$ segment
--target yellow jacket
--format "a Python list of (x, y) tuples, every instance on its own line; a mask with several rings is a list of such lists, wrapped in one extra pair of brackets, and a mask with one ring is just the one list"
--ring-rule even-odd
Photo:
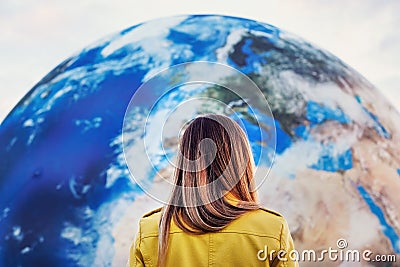
[[(169, 239), (169, 247), (166, 259), (166, 266), (170, 267), (235, 266), (243, 266), (247, 267), (254, 266), (298, 266), (297, 261), (291, 260), (290, 251), (294, 249), (293, 241), (286, 221), (280, 214), (266, 209), (261, 208), (257, 210), (250, 211), (233, 221), (220, 231), (196, 235), (183, 232), (172, 220)], [(140, 219), (139, 228), (135, 243), (131, 246), (128, 266), (157, 266), (158, 226), (162, 209), (159, 208), (146, 214)]]

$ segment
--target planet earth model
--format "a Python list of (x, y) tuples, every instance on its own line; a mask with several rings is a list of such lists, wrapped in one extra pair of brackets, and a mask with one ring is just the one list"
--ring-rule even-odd
[[(260, 88), (268, 101), (276, 126), (276, 157), (264, 157), (264, 163), (273, 159), (273, 165), (266, 180), (258, 190), (261, 204), (286, 216), (298, 251), (312, 249), (319, 251), (330, 248), (337, 249), (337, 240), (345, 241), (345, 249), (371, 250), (375, 254), (400, 254), (400, 115), (386, 98), (361, 75), (332, 54), (276, 27), (248, 19), (211, 15), (169, 17), (139, 24), (107, 37), (65, 60), (40, 81), (14, 108), (0, 125), (0, 266), (123, 266), (126, 262), (130, 245), (136, 232), (138, 218), (145, 212), (162, 205), (144, 192), (131, 176), (125, 158), (122, 138), (125, 113), (131, 98), (141, 85), (162, 70), (181, 63), (197, 61), (219, 62), (244, 73)], [(153, 125), (171, 109), (190, 98), (213, 97), (239, 114), (249, 129), (255, 124), (239, 97), (213, 85), (199, 87), (178, 86), (155, 106), (149, 118)], [(167, 174), (173, 169), (166, 162), (165, 154), (174, 153), (175, 141), (165, 145), (171, 149), (153, 152), (160, 143), (169, 141), (156, 139), (152, 147), (156, 168)], [(138, 153), (127, 160), (144, 171), (141, 179), (147, 179), (150, 184), (158, 183), (147, 165), (148, 154)], [(140, 107), (126, 114), (132, 124), (128, 131), (133, 144), (145, 137), (135, 132), (134, 123), (146, 119)], [(343, 262), (326, 259), (323, 263), (301, 262), (302, 266), (337, 266)], [(248, 130), (250, 141), (257, 157), (257, 148), (264, 149), (268, 144), (262, 143)], [(205, 107), (201, 104), (183, 116), (184, 120), (192, 118)], [(206, 110), (231, 115), (218, 106), (209, 105)], [(260, 118), (268, 116), (267, 110), (255, 109)], [(361, 261), (358, 265), (367, 266), (378, 263)], [(261, 160), (258, 169), (268, 168)], [(235, 80), (221, 77), (233, 85)]]

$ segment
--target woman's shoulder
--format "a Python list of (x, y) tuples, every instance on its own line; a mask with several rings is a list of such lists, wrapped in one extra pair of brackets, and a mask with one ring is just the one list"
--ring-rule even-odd
[(279, 225), (282, 226), (285, 224), (287, 224), (285, 217), (280, 213), (274, 210), (265, 208), (264, 207), (260, 207), (255, 213), (256, 213), (255, 217), (258, 217), (263, 220), (271, 223), (274, 222)]
[(260, 207), (259, 210), (261, 210), (269, 214), (271, 214), (279, 217), (283, 217), (283, 215), (276, 211), (271, 209), (268, 209), (264, 207)]
[(155, 209), (154, 209), (144, 214), (142, 217), (143, 218), (153, 217), (158, 216), (161, 214), (162, 207), (160, 207)]
[(161, 215), (161, 212), (162, 208), (160, 207), (158, 208), (150, 211), (146, 213), (141, 217), (139, 222), (140, 230), (141, 234), (145, 236), (157, 236), (158, 234), (158, 226)]
[(261, 236), (269, 236), (278, 237), (287, 226), (287, 223), (283, 215), (275, 211), (263, 207), (261, 208), (247, 212), (237, 219), (231, 222), (227, 227), (222, 230), (223, 232), (227, 232), (231, 231), (241, 233), (246, 233)]

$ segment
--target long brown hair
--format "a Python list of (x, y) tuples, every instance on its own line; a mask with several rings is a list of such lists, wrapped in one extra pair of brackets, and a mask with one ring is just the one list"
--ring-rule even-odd
[[(254, 165), (253, 156), (245, 133), (238, 123), (226, 116), (213, 114), (207, 114), (196, 118), (188, 125), (180, 141), (176, 166), (174, 174), (174, 186), (171, 193), (169, 202), (162, 208), (162, 214), (159, 224), (158, 265), (163, 266), (167, 255), (168, 247), (168, 238), (172, 218), (177, 226), (187, 233), (198, 234), (220, 230), (247, 211), (258, 209), (258, 205), (253, 176), (254, 172)], [(237, 200), (237, 203), (231, 203), (224, 196), (228, 193)]]

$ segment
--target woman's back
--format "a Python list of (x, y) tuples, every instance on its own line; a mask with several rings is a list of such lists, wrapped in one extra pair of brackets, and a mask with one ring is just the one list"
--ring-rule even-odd
[[(289, 252), (294, 249), (292, 240), (285, 219), (277, 213), (266, 209), (261, 208), (253, 211), (248, 211), (230, 223), (222, 230), (200, 234), (194, 234), (186, 233), (175, 224), (172, 219), (169, 234), (170, 247), (166, 259), (165, 266), (183, 267), (198, 266), (296, 266), (298, 264), (290, 260)], [(132, 247), (130, 254), (130, 266), (157, 266), (157, 261), (158, 237), (158, 226), (161, 214), (161, 208), (148, 213), (141, 218), (136, 243), (136, 247)], [(277, 256), (279, 251), (282, 251), (280, 258), (287, 258), (288, 261), (280, 261)]]
[(214, 114), (207, 114), (196, 118), (187, 126), (180, 140), (174, 174), (174, 182), (169, 200), (162, 209), (151, 212), (141, 219), (137, 239), (130, 253), (130, 265), (135, 266), (184, 267), (201, 266), (297, 266), (296, 262), (282, 260), (293, 249), (293, 242), (286, 222), (281, 215), (261, 208), (257, 198), (254, 176), (255, 167), (251, 148), (245, 133), (238, 123), (226, 116)]

